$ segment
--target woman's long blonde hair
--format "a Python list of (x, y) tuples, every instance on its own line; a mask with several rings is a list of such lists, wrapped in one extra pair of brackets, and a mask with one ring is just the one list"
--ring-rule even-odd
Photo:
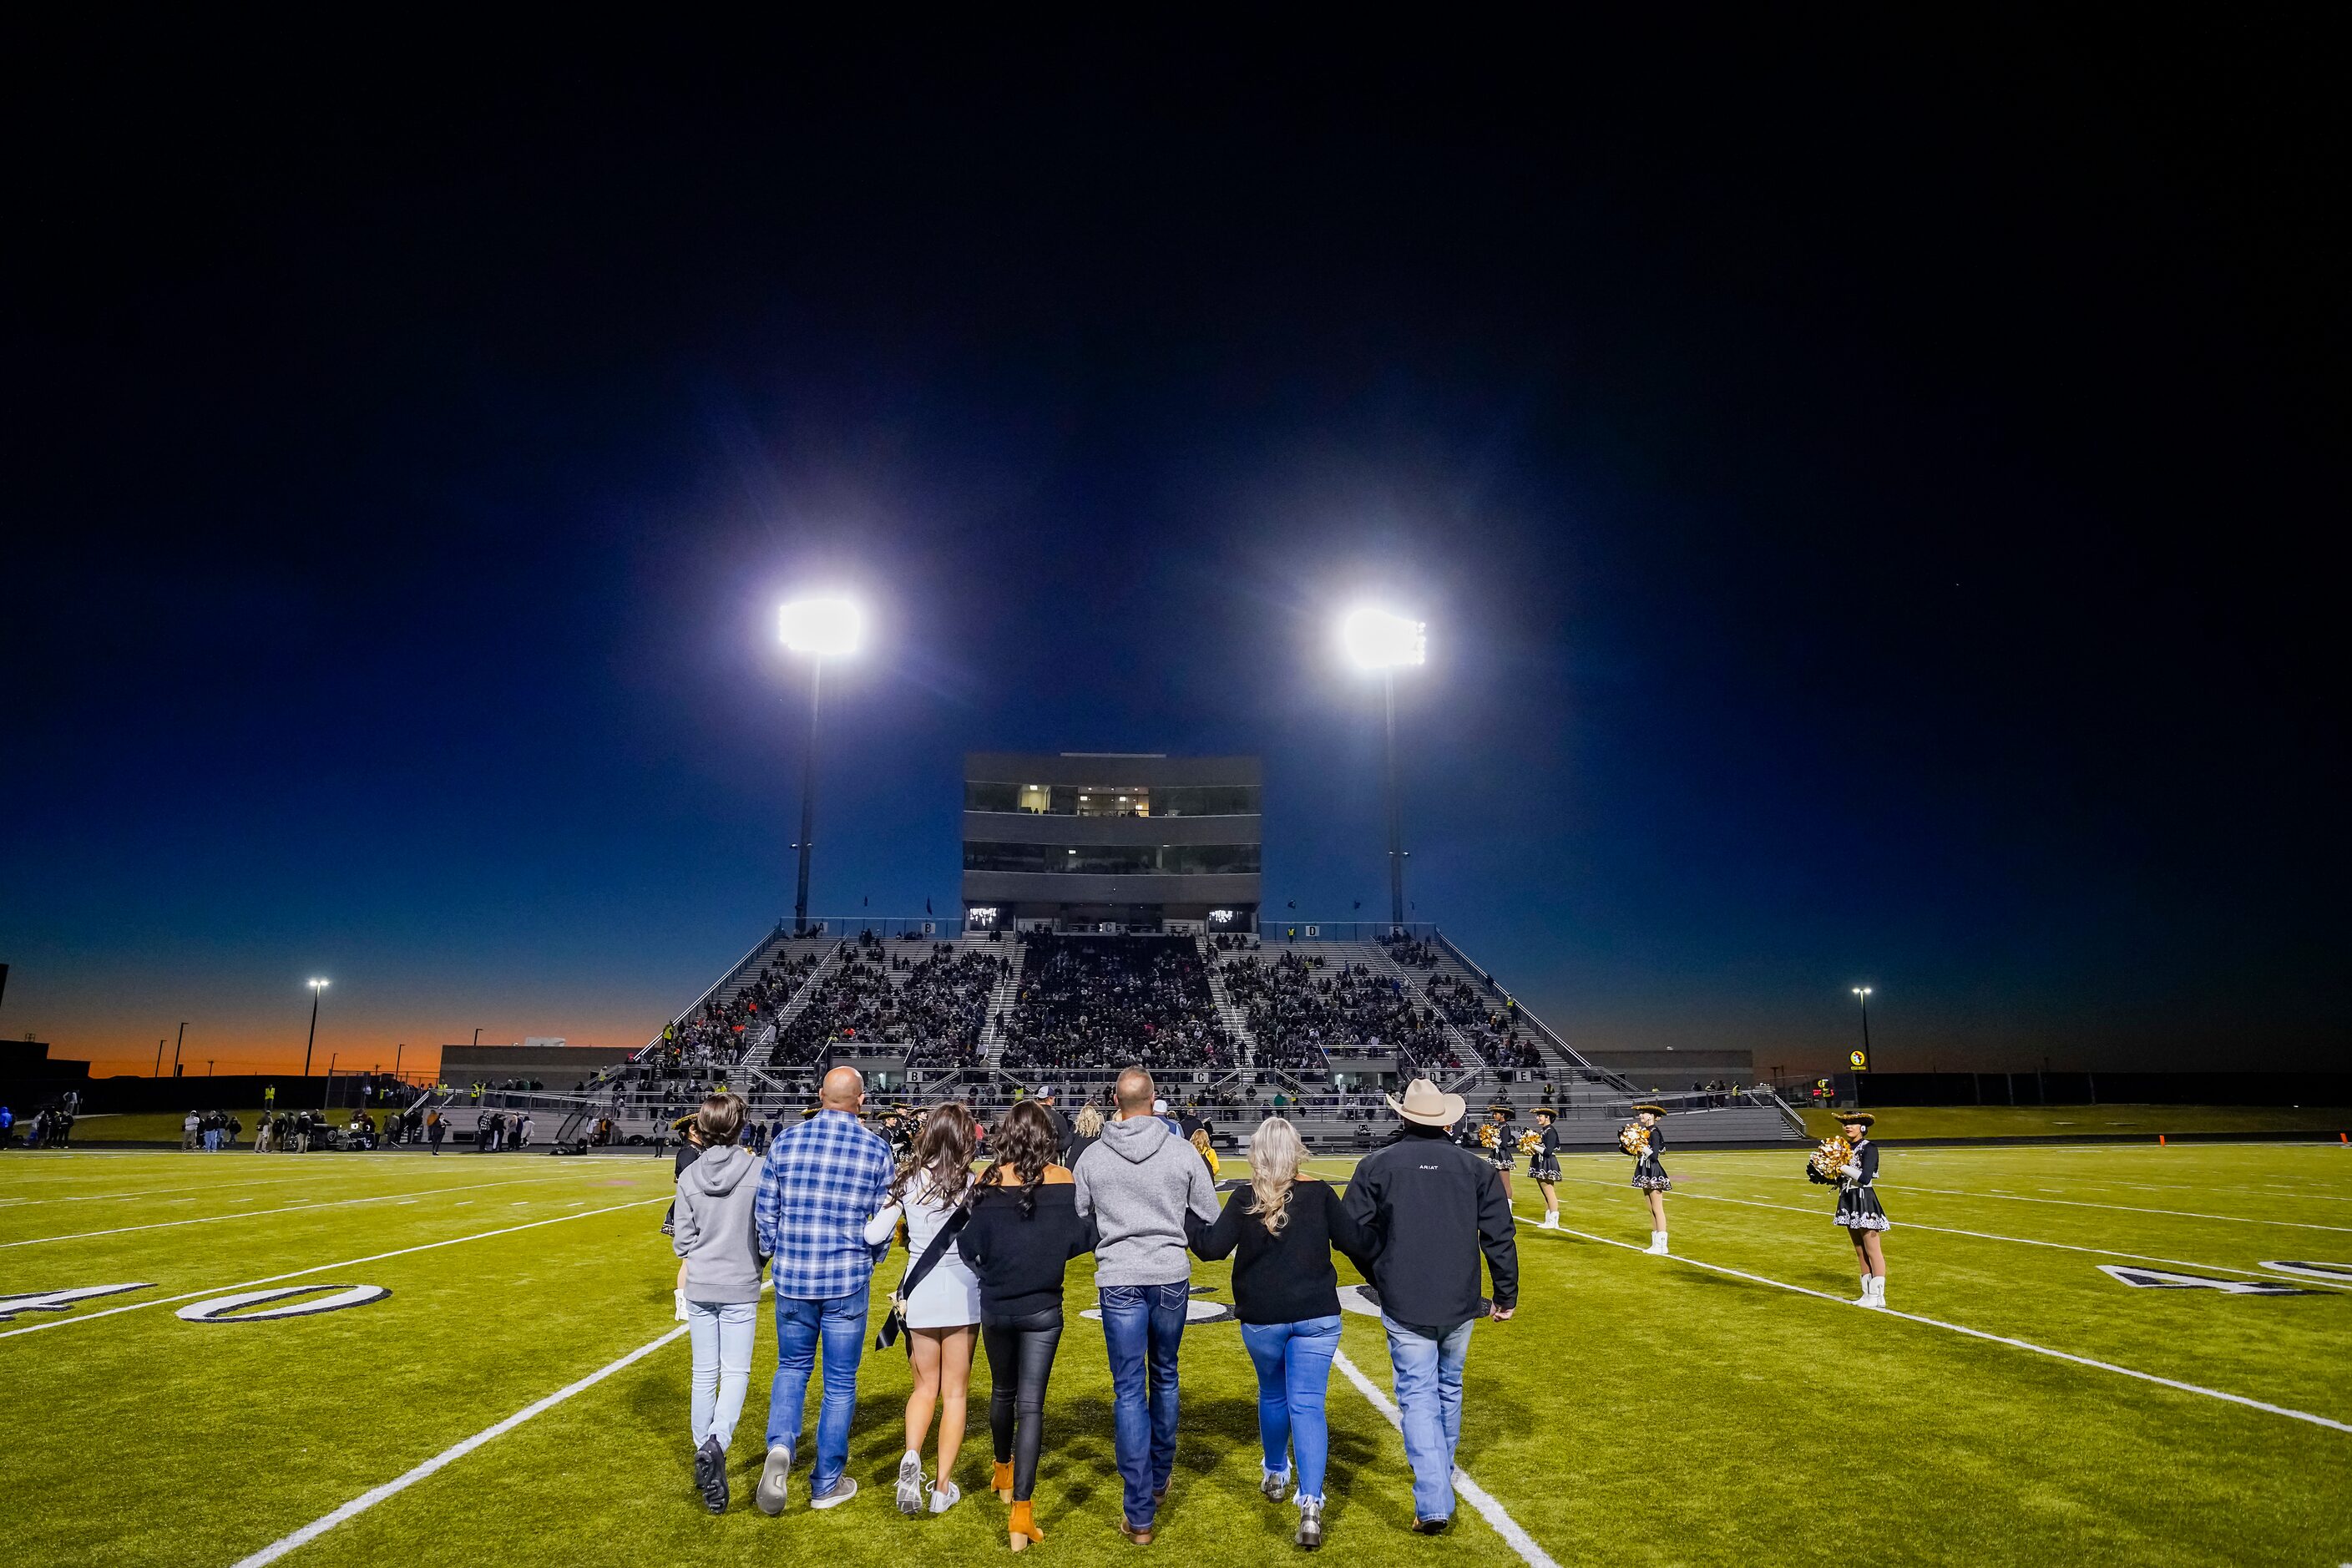
[(1077, 1136), (1088, 1138), (1099, 1137), (1106, 1119), (1099, 1107), (1089, 1104), (1081, 1108), (1076, 1119), (1074, 1130)]
[(1270, 1234), (1278, 1235), (1287, 1223), (1286, 1210), (1307, 1152), (1293, 1124), (1277, 1115), (1264, 1120), (1252, 1136), (1249, 1152), (1254, 1204), (1250, 1212), (1264, 1221)]

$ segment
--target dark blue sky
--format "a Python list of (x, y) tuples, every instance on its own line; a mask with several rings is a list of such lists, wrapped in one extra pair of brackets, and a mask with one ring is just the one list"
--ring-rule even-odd
[(2322, 233), (2334, 100), (2305, 45), (2221, 29), (2132, 40), (1873, 36), (1417, 39), (1383, 57), (1314, 40), (702, 40), (690, 48), (273, 68), (267, 39), (56, 40), (24, 278), (10, 310), (7, 766), (0, 771), (0, 1030), (141, 1064), (183, 1016), (222, 1067), (299, 1054), (310, 973), (333, 975), (321, 1052), (549, 1033), (608, 1044), (640, 1039), (789, 905), (801, 727), (772, 608), (803, 584), (850, 584), (871, 605), (874, 648), (835, 684), (814, 902), (824, 910), (953, 908), (961, 752), (968, 749), (1248, 751), (1266, 757), (1268, 900), (1338, 916), (1382, 894), (1375, 695), (1331, 656), (1335, 613), (1366, 593), (1428, 616), (1433, 657), (1403, 698), (1412, 898), (1574, 1037), (1595, 1045), (1753, 1045), (1761, 1061), (1824, 1066), (1853, 1033), (1849, 984), (1874, 984), (1883, 1066), (2341, 1066), (2345, 756), (2331, 538), (2346, 510), (2332, 377), (2345, 344)]

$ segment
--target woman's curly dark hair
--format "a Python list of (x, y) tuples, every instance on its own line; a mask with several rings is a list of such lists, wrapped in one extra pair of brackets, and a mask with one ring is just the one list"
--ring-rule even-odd
[(1051, 1118), (1040, 1104), (1025, 1100), (1013, 1105), (990, 1138), (993, 1159), (981, 1179), (984, 1184), (1003, 1184), (1007, 1181), (1006, 1169), (1022, 1185), (1021, 1209), (1024, 1219), (1034, 1215), (1035, 1193), (1046, 1168), (1059, 1154), (1058, 1139)]

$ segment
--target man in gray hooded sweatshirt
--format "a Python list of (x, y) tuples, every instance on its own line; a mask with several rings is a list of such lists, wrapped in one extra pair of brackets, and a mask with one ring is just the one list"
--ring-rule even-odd
[(1213, 1183), (1200, 1152), (1152, 1113), (1156, 1089), (1149, 1073), (1135, 1066), (1121, 1072), (1114, 1089), (1118, 1117), (1079, 1158), (1073, 1173), (1077, 1214), (1096, 1223), (1098, 1300), (1115, 1389), (1115, 1447), (1124, 1489), (1122, 1531), (1140, 1545), (1150, 1542), (1158, 1504), (1168, 1489), (1176, 1449), (1179, 1352), (1189, 1303), (1190, 1260), (1185, 1230), (1186, 1212), (1212, 1223), (1220, 1213)]

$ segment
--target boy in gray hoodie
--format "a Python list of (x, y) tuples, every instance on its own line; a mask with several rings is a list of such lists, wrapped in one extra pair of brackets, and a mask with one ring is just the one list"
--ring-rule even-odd
[(1176, 1449), (1179, 1352), (1189, 1301), (1190, 1260), (1184, 1226), (1187, 1212), (1212, 1223), (1219, 1213), (1213, 1182), (1200, 1153), (1151, 1112), (1156, 1091), (1150, 1076), (1139, 1067), (1122, 1071), (1114, 1090), (1119, 1116), (1080, 1157), (1073, 1172), (1076, 1213), (1094, 1221), (1099, 1239), (1095, 1249), (1099, 1305), (1115, 1389), (1115, 1447), (1125, 1490), (1121, 1531), (1139, 1544), (1150, 1542), (1158, 1503), (1168, 1490)]
[(730, 1092), (707, 1096), (695, 1119), (704, 1152), (677, 1175), (672, 1247), (684, 1264), (683, 1292), (692, 1351), (691, 1431), (696, 1445), (695, 1480), (710, 1512), (723, 1512), (727, 1506), (726, 1452), (746, 1397), (764, 1258), (758, 1252), (753, 1215), (761, 1161), (736, 1142), (743, 1121), (744, 1100)]

